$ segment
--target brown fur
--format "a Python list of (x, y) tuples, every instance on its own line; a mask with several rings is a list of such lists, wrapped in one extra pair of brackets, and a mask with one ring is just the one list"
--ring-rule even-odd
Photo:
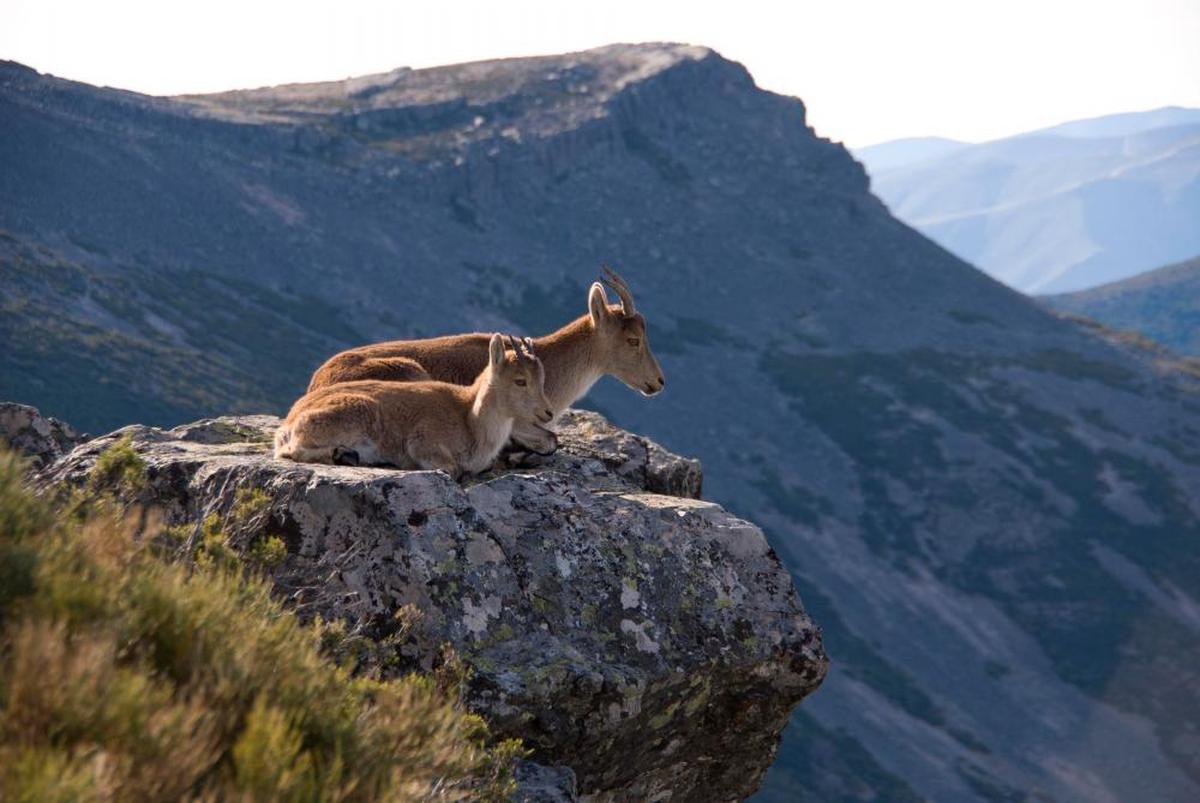
[(365, 352), (343, 352), (345, 358), (335, 363), (332, 359), (320, 369), (325, 372), (320, 383), (313, 380), (308, 388), (308, 392), (333, 384), (364, 379), (374, 379), (388, 381), (428, 381), (434, 378), (415, 360), (400, 356), (372, 356)]
[(340, 451), (353, 451), (366, 463), (393, 465), (400, 468), (443, 469), (455, 477), (487, 469), (508, 439), (515, 420), (548, 422), (554, 416), (544, 392), (544, 368), (536, 358), (519, 359), (513, 351), (506, 355), (499, 334), (485, 340), (483, 367), (468, 385), (426, 380), (402, 382), (372, 379), (347, 381), (316, 388), (296, 402), (275, 438), (275, 457), (306, 462), (333, 462)]

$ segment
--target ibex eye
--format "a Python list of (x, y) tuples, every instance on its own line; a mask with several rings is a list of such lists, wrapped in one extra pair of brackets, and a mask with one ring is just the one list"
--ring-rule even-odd
[(523, 378), (519, 378), (515, 380), (516, 385), (523, 387), (527, 386), (527, 380)]
[(639, 338), (632, 337), (627, 339), (627, 343), (631, 346), (636, 347), (641, 343)]

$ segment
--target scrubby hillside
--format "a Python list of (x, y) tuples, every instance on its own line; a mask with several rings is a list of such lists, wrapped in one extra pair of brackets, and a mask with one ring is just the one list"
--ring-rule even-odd
[(1042, 297), (1042, 301), (1052, 308), (1086, 316), (1114, 328), (1136, 331), (1182, 354), (1200, 357), (1200, 257), (1140, 274), (1125, 280), (1078, 292)]
[[(606, 381), (589, 398), (618, 423), (704, 460), (708, 495), (764, 526), (824, 630), (834, 669), (787, 735), (764, 793), (767, 798), (997, 800), (1037, 793), (1058, 800), (1132, 799), (1193, 800), (1200, 792), (1200, 761), (1193, 744), (1200, 703), (1184, 691), (1199, 684), (1200, 403), (1185, 376), (1050, 313), (948, 254), (889, 215), (848, 153), (809, 130), (801, 101), (760, 91), (742, 67), (702, 48), (650, 45), (369, 76), (341, 82), (166, 101), (74, 84), (8, 65), (0, 78), (0, 225), (22, 252), (79, 266), (80, 281), (53, 283), (35, 271), (18, 294), (33, 312), (18, 319), (29, 339), (104, 365), (75, 384), (52, 360), (28, 361), (25, 348), (0, 352), (4, 392), (93, 431), (132, 421), (178, 423), (220, 398), (207, 412), (286, 407), (328, 351), (362, 340), (479, 329), (542, 331), (583, 313), (586, 288), (602, 261), (615, 265), (632, 284), (668, 381), (665, 394), (649, 401)], [(137, 339), (162, 354), (104, 348), (107, 336)]]

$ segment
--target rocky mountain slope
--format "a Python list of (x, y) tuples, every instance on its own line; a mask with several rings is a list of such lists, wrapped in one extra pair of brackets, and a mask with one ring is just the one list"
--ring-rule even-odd
[(847, 151), (812, 134), (800, 101), (759, 91), (743, 68), (699, 47), (647, 45), (381, 75), (333, 83), (169, 101), (86, 87), (7, 65), (0, 79), (0, 227), (6, 231), (4, 337), (0, 390), (93, 432), (129, 422), (178, 424), (205, 412), (284, 410), (328, 351), (360, 341), (475, 329), (543, 332), (584, 312), (586, 288), (602, 261), (615, 265), (632, 284), (668, 381), (666, 394), (648, 401), (607, 380), (587, 400), (617, 423), (705, 461), (708, 496), (763, 525), (823, 631), (834, 668), (790, 726), (761, 799), (1009, 800), (1035, 794), (1061, 801), (1111, 799), (1193, 800), (1200, 792), (1200, 703), (1187, 690), (1200, 684), (1200, 400), (1189, 377), (1046, 310), (968, 266), (890, 216)]
[(1163, 109), (1154, 111), (1080, 121), (1004, 139), (951, 149), (927, 158), (896, 165), (886, 143), (857, 152), (871, 170), (872, 187), (897, 216), (958, 255), (1015, 288), (1036, 294), (1073, 291), (1117, 280), (1200, 253), (1200, 137), (1200, 110)]
[[(758, 528), (698, 498), (700, 466), (611, 426), (595, 413), (568, 412), (562, 424), (563, 450), (539, 469), (504, 473), (461, 487), (443, 473), (306, 465), (273, 460), (269, 444), (280, 419), (268, 416), (211, 419), (165, 431), (139, 425), (87, 442), (42, 471), (44, 486), (88, 486), (100, 455), (125, 437), (146, 465), (144, 486), (126, 489), (126, 498), (160, 509), (183, 541), (202, 539), (211, 522), (222, 522), (233, 549), (247, 556), (272, 535), (285, 541), (288, 554), (271, 570), (275, 587), (303, 617), (345, 622), (349, 633), (389, 642), (391, 674), (429, 668), (448, 642), (472, 670), (466, 700), (501, 736), (522, 738), (540, 763), (592, 801), (658, 800), (719, 801), (742, 799), (759, 787), (793, 707), (820, 683), (828, 667), (818, 629), (802, 611), (788, 574)], [(414, 619), (402, 638), (395, 635), (404, 618)]]
[(1089, 317), (1114, 328), (1136, 331), (1182, 354), (1200, 356), (1200, 257), (1143, 273), (1128, 279), (1073, 293), (1045, 296), (1041, 300), (1052, 308)]

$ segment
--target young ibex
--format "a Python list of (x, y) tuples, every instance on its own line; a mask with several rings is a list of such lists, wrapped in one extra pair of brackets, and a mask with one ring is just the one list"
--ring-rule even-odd
[[(588, 313), (549, 335), (532, 340), (532, 345), (545, 367), (545, 392), (555, 416), (586, 394), (599, 377), (609, 373), (633, 389), (650, 396), (662, 391), (665, 383), (659, 363), (650, 350), (644, 317), (636, 311), (630, 288), (616, 272), (606, 267), (603, 281), (619, 296), (620, 305), (609, 305), (602, 283), (593, 283), (588, 294)], [(488, 334), (473, 333), (420, 340), (395, 341), (358, 347), (335, 355), (316, 371), (309, 386), (310, 393), (337, 383), (363, 379), (409, 381), (423, 370), (433, 379), (460, 385), (470, 384), (487, 362)], [(545, 440), (553, 435), (531, 420), (517, 420), (512, 437), (522, 447), (545, 453)]]
[(515, 420), (548, 423), (554, 416), (544, 390), (544, 369), (539, 359), (511, 337), (512, 353), (506, 354), (503, 338), (497, 333), (488, 339), (488, 355), (483, 367), (469, 387), (437, 381), (400, 381), (356, 380), (318, 388), (296, 402), (275, 437), (275, 458), (331, 463), (350, 453), (363, 464), (389, 464), (404, 469), (442, 469), (455, 478), (489, 468), (509, 438)]

